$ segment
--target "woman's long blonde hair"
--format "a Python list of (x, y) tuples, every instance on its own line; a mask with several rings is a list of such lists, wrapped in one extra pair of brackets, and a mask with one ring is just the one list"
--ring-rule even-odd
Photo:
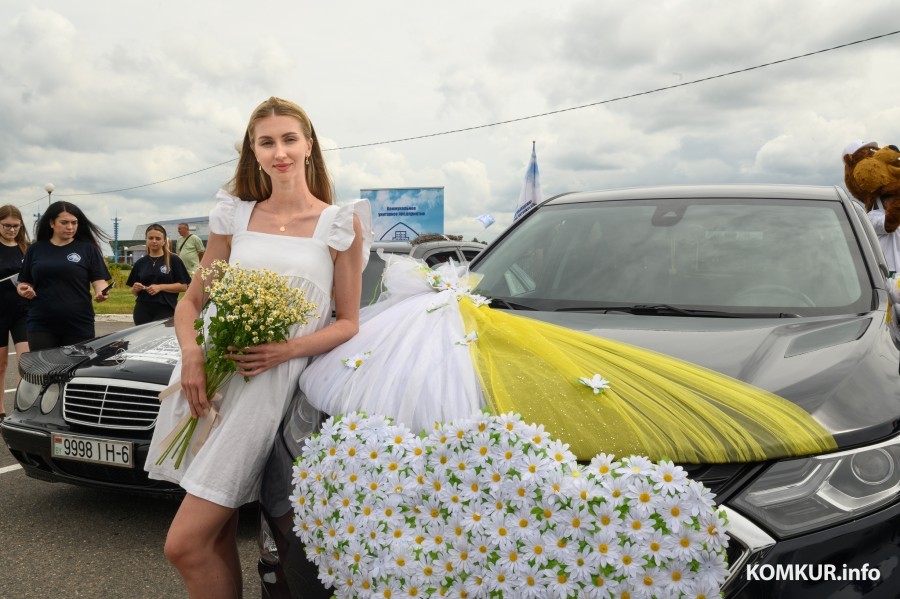
[(252, 113), (243, 139), (240, 158), (233, 178), (230, 184), (232, 194), (244, 200), (257, 201), (268, 199), (273, 191), (270, 176), (259, 168), (252, 147), (255, 125), (259, 120), (272, 116), (289, 116), (297, 119), (306, 138), (313, 142), (308, 164), (305, 168), (307, 186), (312, 194), (317, 198), (328, 204), (334, 204), (334, 193), (332, 181), (328, 175), (320, 145), (310, 119), (302, 108), (292, 102), (273, 96), (259, 105)]
[(20, 210), (14, 205), (7, 204), (7, 205), (0, 206), (0, 220), (4, 219), (10, 216), (19, 220), (20, 227), (16, 236), (15, 240), (20, 250), (24, 255), (29, 243), (29, 238)]

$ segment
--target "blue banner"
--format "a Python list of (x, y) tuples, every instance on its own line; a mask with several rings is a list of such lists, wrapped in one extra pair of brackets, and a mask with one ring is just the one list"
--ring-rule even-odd
[(430, 187), (428, 188), (406, 188), (362, 189), (359, 196), (370, 201), (372, 210), (375, 241), (410, 241), (421, 234), (430, 233), (444, 234), (444, 187)]

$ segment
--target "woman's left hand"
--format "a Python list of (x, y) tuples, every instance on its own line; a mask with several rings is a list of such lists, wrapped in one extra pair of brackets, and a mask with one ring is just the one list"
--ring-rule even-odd
[(238, 375), (250, 377), (260, 374), (291, 358), (290, 349), (287, 342), (276, 342), (243, 348), (229, 347), (229, 351), (234, 352), (226, 355), (226, 357), (235, 361)]
[(144, 289), (149, 295), (154, 296), (158, 293), (160, 292), (160, 290), (159, 285), (154, 284), (146, 287), (144, 287)]
[(110, 297), (107, 295), (105, 295), (99, 292), (97, 292), (93, 299), (95, 302), (99, 303), (107, 300)]

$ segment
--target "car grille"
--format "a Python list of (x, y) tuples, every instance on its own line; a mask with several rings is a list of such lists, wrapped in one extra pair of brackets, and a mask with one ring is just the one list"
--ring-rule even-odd
[(66, 422), (104, 428), (135, 430), (148, 430), (154, 426), (159, 410), (158, 394), (165, 387), (161, 385), (122, 380), (95, 378), (76, 378), (66, 384), (63, 396), (63, 416)]

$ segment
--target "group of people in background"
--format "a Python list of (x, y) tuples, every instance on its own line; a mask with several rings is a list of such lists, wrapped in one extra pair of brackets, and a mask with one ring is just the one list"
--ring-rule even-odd
[[(35, 228), (35, 242), (31, 243), (20, 210), (11, 204), (0, 207), (0, 314), (3, 338), (13, 342), (17, 357), (25, 352), (80, 343), (95, 337), (95, 315), (92, 302), (104, 302), (109, 296), (111, 275), (100, 246), (106, 235), (76, 206), (68, 202), (54, 202), (42, 215)], [(172, 317), (180, 293), (186, 290), (204, 252), (203, 240), (190, 232), (186, 222), (178, 226), (180, 237), (175, 244), (177, 254), (171, 250), (165, 227), (157, 224), (148, 225), (145, 234), (147, 254), (135, 262), (127, 282), (136, 298), (133, 316), (136, 325)], [(0, 375), (4, 381), (8, 363), (8, 351), (0, 354)], [(0, 400), (0, 422), (7, 416)]]

